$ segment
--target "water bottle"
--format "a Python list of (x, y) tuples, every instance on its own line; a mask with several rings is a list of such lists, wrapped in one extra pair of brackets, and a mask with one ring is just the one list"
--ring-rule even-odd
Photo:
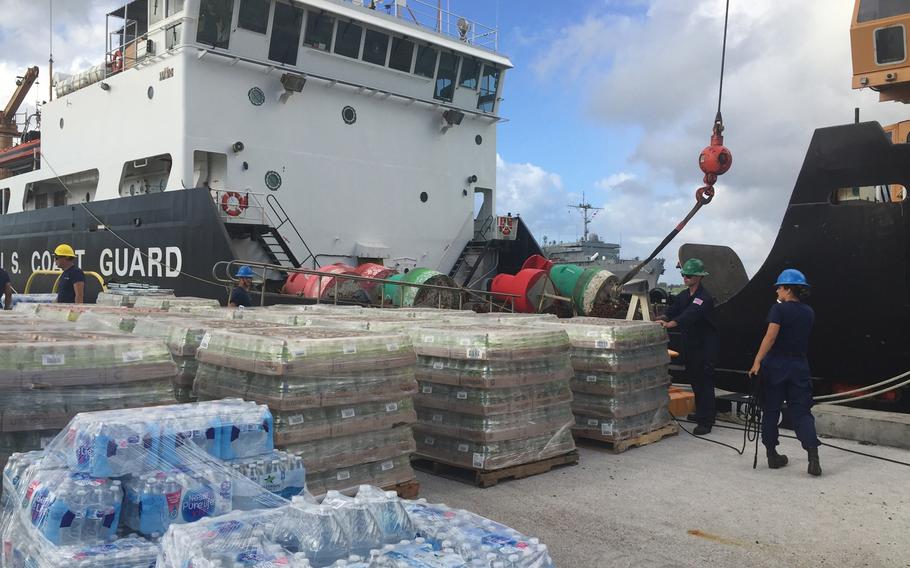
[(103, 523), (107, 507), (107, 504), (110, 500), (110, 489), (102, 485), (98, 485), (90, 489), (90, 497), (86, 507), (86, 510), (82, 533), (82, 538), (83, 542), (90, 543), (105, 539), (103, 528)]
[(174, 476), (166, 476), (164, 483), (164, 493), (167, 506), (167, 517), (169, 523), (176, 522), (180, 511), (180, 506), (183, 493), (183, 488)]
[(159, 481), (155, 476), (150, 476), (146, 479), (145, 484), (140, 493), (138, 512), (138, 529), (143, 535), (163, 534), (168, 527), (167, 504), (163, 490)]

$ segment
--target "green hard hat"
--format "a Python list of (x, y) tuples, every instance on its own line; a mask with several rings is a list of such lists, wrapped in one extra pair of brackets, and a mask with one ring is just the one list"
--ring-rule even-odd
[(704, 264), (700, 259), (694, 258), (690, 258), (683, 263), (681, 270), (681, 274), (685, 276), (707, 276), (709, 273), (704, 270)]

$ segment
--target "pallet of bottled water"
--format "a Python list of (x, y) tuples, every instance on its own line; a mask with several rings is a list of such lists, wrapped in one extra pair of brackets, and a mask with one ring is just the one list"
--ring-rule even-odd
[(419, 501), (402, 501), (392, 492), (386, 492), (370, 486), (361, 486), (353, 497), (330, 491), (321, 502), (307, 496), (293, 498), (290, 503), (275, 510), (233, 514), (203, 520), (197, 524), (176, 526), (161, 539), (163, 567), (286, 566), (304, 568), (342, 567), (353, 568), (469, 568), (477, 566), (523, 568), (549, 568), (554, 566), (547, 546), (504, 525), (465, 511)]
[(569, 341), (565, 332), (560, 328), (547, 329), (504, 324), (492, 317), (478, 318), (471, 324), (455, 322), (448, 325), (430, 324), (413, 328), (410, 333), (418, 355), (417, 376), (420, 387), (415, 399), (418, 421), (414, 428), (419, 456), (432, 461), (474, 470), (488, 471), (540, 461), (572, 452), (575, 448), (570, 432), (574, 419), (571, 411), (572, 393), (568, 383), (573, 374), (569, 356)]
[(565, 329), (572, 343), (571, 356), (574, 374), (570, 383), (574, 397), (572, 408), (575, 417), (574, 432), (579, 436), (614, 441), (630, 439), (663, 427), (669, 423), (669, 387), (667, 336), (662, 327), (653, 322), (582, 317), (558, 321), (530, 322), (535, 326)]

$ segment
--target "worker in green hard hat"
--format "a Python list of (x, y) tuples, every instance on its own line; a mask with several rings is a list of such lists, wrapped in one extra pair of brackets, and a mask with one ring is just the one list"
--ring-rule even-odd
[(692, 386), (695, 397), (696, 408), (695, 419), (697, 425), (693, 432), (697, 435), (705, 435), (711, 432), (715, 418), (714, 370), (718, 352), (718, 336), (714, 316), (714, 298), (701, 282), (708, 274), (701, 259), (691, 258), (682, 263), (681, 273), (686, 289), (677, 295), (665, 315), (659, 317), (658, 321), (667, 329), (678, 328), (682, 335), (682, 354), (684, 358), (686, 376)]

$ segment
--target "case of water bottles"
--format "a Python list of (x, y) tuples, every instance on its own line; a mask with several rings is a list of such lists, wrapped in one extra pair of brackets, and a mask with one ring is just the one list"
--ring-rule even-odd
[(210, 298), (164, 296), (155, 294), (156, 295), (145, 295), (137, 297), (133, 305), (137, 308), (153, 308), (161, 310), (179, 312), (194, 312), (199, 311), (204, 312), (208, 310), (218, 310), (222, 307), (218, 301)]

